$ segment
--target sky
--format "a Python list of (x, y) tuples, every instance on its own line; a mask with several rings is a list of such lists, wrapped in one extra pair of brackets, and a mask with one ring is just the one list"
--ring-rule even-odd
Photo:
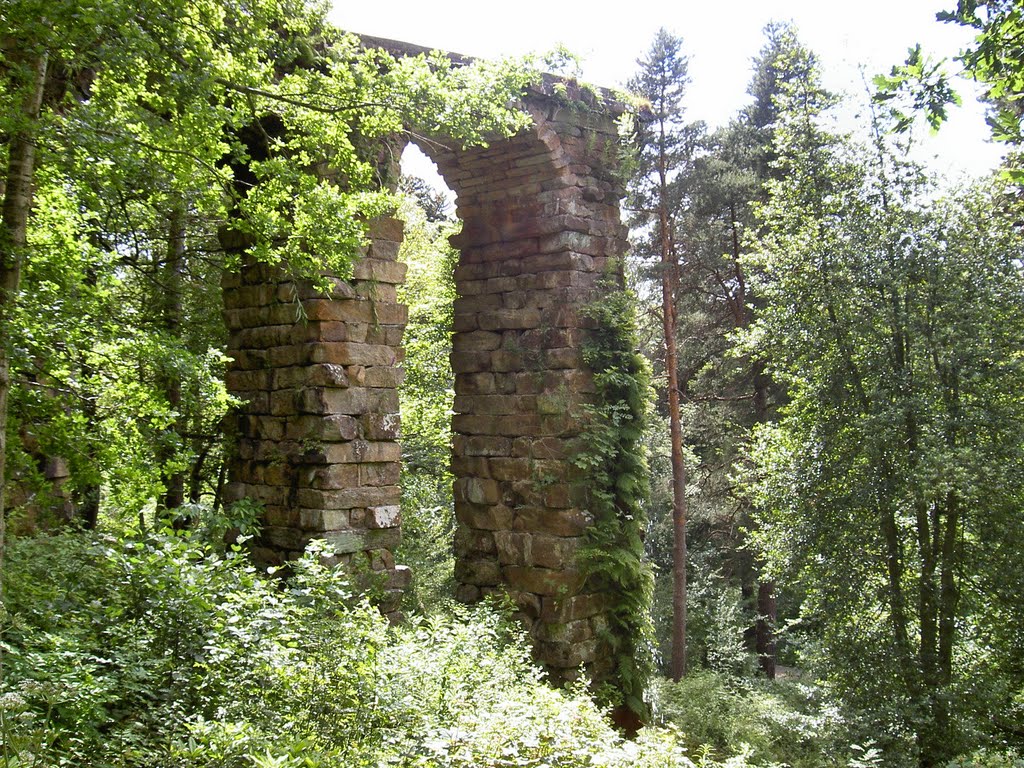
[[(333, 21), (342, 29), (480, 57), (516, 56), (543, 52), (562, 44), (582, 59), (582, 79), (598, 86), (622, 87), (637, 68), (636, 61), (649, 47), (660, 26), (681, 37), (689, 62), (690, 83), (687, 94), (687, 115), (712, 127), (725, 124), (748, 100), (746, 93), (752, 61), (764, 43), (762, 30), (769, 21), (794, 21), (801, 40), (820, 57), (826, 87), (863, 101), (864, 78), (885, 71), (905, 59), (909, 47), (919, 42), (933, 58), (951, 58), (972, 39), (969, 30), (935, 21), (936, 12), (955, 7), (956, 0), (730, 0), (723, 2), (633, 0), (607, 5), (576, 0), (507, 0), (487, 3), (480, 0), (334, 0)], [(973, 84), (961, 81), (959, 87), (965, 106), (954, 110), (949, 123), (934, 137), (921, 130), (917, 157), (951, 178), (984, 173), (998, 163), (1002, 149), (989, 141), (982, 107), (975, 102)]]

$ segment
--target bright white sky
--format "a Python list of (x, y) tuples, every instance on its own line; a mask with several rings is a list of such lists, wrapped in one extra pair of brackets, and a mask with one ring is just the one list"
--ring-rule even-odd
[[(622, 86), (636, 70), (636, 59), (646, 51), (660, 25), (682, 38), (689, 61), (688, 117), (705, 120), (712, 127), (726, 123), (747, 100), (746, 88), (751, 72), (751, 61), (763, 45), (762, 27), (772, 21), (794, 21), (803, 42), (818, 54), (823, 66), (826, 87), (861, 99), (864, 92), (859, 67), (863, 64), (868, 78), (904, 60), (908, 48), (918, 41), (933, 57), (951, 57), (971, 39), (969, 30), (935, 21), (937, 11), (954, 8), (957, 0), (727, 0), (715, 3), (686, 0), (633, 0), (625, 3), (567, 0), (334, 0), (333, 21), (344, 29), (475, 56), (494, 57), (543, 52), (561, 43), (583, 59), (582, 79), (600, 86)], [(937, 170), (953, 175), (983, 173), (998, 163), (1002, 149), (990, 143), (981, 107), (974, 103), (970, 83), (959, 88), (965, 102), (935, 139), (922, 132), (921, 156)]]

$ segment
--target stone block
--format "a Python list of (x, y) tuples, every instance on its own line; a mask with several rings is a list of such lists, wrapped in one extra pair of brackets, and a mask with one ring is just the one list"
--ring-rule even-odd
[(597, 657), (601, 645), (596, 637), (588, 640), (575, 644), (547, 642), (538, 642), (535, 646), (534, 652), (537, 659), (546, 665), (557, 668), (572, 669), (594, 661)]
[(521, 414), (498, 416), (494, 418), (495, 433), (513, 437), (524, 435), (540, 434), (541, 428), (541, 417), (534, 413), (521, 413)]
[(581, 536), (592, 523), (592, 518), (588, 512), (575, 508), (554, 510), (543, 507), (524, 507), (516, 508), (514, 519), (511, 526), (511, 530), (566, 537)]
[(492, 353), (485, 351), (452, 351), (450, 358), (451, 368), (456, 375), (490, 371), (492, 362)]
[(541, 355), (532, 353), (526, 355), (523, 350), (514, 347), (501, 349), (490, 353), (489, 364), (485, 369), (490, 369), (497, 373), (512, 373), (525, 371), (537, 368), (541, 361)]
[(312, 440), (320, 440), (328, 442), (353, 440), (358, 436), (359, 421), (350, 415), (334, 414), (327, 415), (302, 415), (289, 419), (285, 433), (286, 439), (299, 441)]
[(494, 586), (502, 583), (502, 573), (498, 564), (492, 560), (457, 560), (454, 569), (455, 578), (459, 583), (477, 586)]
[(462, 501), (455, 501), (455, 513), (457, 521), (467, 527), (479, 530), (505, 530), (509, 528), (514, 518), (514, 514), (512, 510), (502, 505), (477, 505)]
[(413, 576), (412, 571), (409, 566), (403, 565), (396, 565), (389, 575), (386, 584), (386, 589), (405, 590), (411, 586)]
[(566, 348), (553, 348), (545, 350), (543, 353), (544, 366), (549, 369), (573, 369), (582, 368), (583, 365), (581, 351), (577, 348), (568, 347)]
[(495, 555), (497, 551), (494, 532), (474, 529), (464, 526), (457, 526), (454, 537), (454, 550), (457, 556), (466, 559), (479, 558), (480, 555)]
[(500, 307), (500, 297), (485, 294), (474, 296), (460, 296), (455, 299), (453, 305), (453, 310), (456, 317), (463, 314), (470, 314), (475, 315), (479, 313), (490, 311)]
[(545, 460), (562, 460), (568, 456), (566, 439), (558, 437), (522, 437), (514, 440), (513, 445), (512, 455), (516, 457), (527, 457)]
[(496, 435), (500, 434), (498, 430), (499, 425), (497, 417), (489, 416), (481, 416), (466, 414), (460, 414), (456, 413), (453, 417), (452, 422), (452, 427), (454, 432), (465, 435)]
[(398, 462), (386, 462), (384, 463), (362, 463), (354, 465), (340, 465), (356, 467), (358, 471), (358, 484), (362, 486), (375, 486), (398, 485), (400, 481), (401, 467)]
[(496, 350), (501, 346), (502, 340), (501, 334), (487, 331), (473, 331), (468, 333), (456, 333), (453, 337), (453, 350), (457, 352), (475, 352)]
[(270, 527), (284, 527), (297, 529), (302, 528), (300, 511), (287, 506), (273, 505), (265, 505), (263, 512), (262, 519), (264, 525)]
[(558, 509), (569, 508), (579, 504), (583, 501), (582, 494), (573, 486), (567, 483), (557, 483), (543, 489), (543, 499), (545, 506), (554, 509)]
[(347, 389), (328, 389), (316, 390), (317, 396), (311, 398), (310, 402), (303, 401), (305, 412), (361, 416), (368, 413), (387, 414), (394, 414), (396, 419), (399, 406), (397, 391), (385, 389), (372, 389), (360, 387), (351, 387)]
[(457, 374), (455, 377), (455, 387), (456, 393), (466, 395), (491, 394), (495, 394), (495, 375), (490, 372), (481, 372), (479, 373), (473, 373)]
[(401, 361), (401, 351), (387, 345), (379, 344), (365, 344), (346, 342), (326, 342), (313, 345), (308, 354), (308, 361), (315, 363), (325, 363), (343, 365), (382, 366), (393, 366)]
[(499, 481), (517, 481), (528, 480), (535, 476), (531, 460), (524, 458), (507, 458), (499, 456), (494, 456), (489, 463), (490, 476)]
[(236, 309), (254, 307), (262, 307), (273, 303), (276, 299), (277, 286), (272, 284), (259, 284), (255, 285), (243, 285), (223, 292), (223, 301), (226, 309)]
[[(451, 461), (451, 471), (453, 475), (460, 476), (473, 476), (486, 478), (490, 478), (489, 457), (468, 456), (460, 455), (457, 441), (455, 451)], [(466, 438), (462, 436), (456, 435), (454, 437), (455, 441)]]
[(393, 440), (398, 438), (400, 434), (400, 418), (398, 412), (390, 412), (382, 413), (377, 412), (364, 414), (360, 417), (361, 433), (364, 438), (370, 440)]
[(367, 387), (374, 388), (394, 388), (400, 386), (403, 382), (405, 373), (403, 369), (389, 366), (373, 366), (375, 367), (365, 368), (363, 378), (361, 384)]
[(357, 281), (354, 285), (357, 297), (375, 302), (379, 306), (383, 306), (390, 305), (394, 306), (398, 305), (398, 300), (397, 285), (393, 284), (374, 281)]
[(383, 506), (371, 507), (367, 508), (366, 524), (368, 528), (377, 529), (391, 528), (398, 527), (401, 521), (400, 506), (396, 504)]
[(281, 551), (288, 551), (303, 552), (311, 537), (309, 533), (290, 526), (285, 527), (266, 525), (262, 529), (259, 539), (264, 546)]
[(225, 377), (225, 383), (229, 391), (235, 392), (260, 390), (269, 389), (272, 375), (271, 370), (229, 370)]
[(584, 580), (582, 573), (575, 569), (566, 569), (556, 570), (545, 568), (517, 565), (505, 565), (500, 569), (510, 587), (530, 592), (539, 595), (570, 595), (577, 594), (582, 587)]
[(299, 489), (295, 495), (298, 504), (303, 507), (330, 510), (346, 510), (354, 508), (367, 508), (397, 505), (401, 496), (399, 486), (371, 486), (369, 487), (356, 487), (332, 490)]
[(404, 282), (407, 269), (407, 265), (401, 262), (391, 260), (374, 258), (364, 258), (355, 263), (353, 267), (353, 276), (355, 280), (373, 281), (377, 283), (400, 284)]
[(319, 509), (300, 509), (298, 525), (304, 530), (317, 532), (336, 531), (348, 529), (350, 525), (349, 513), (347, 509), (343, 510)]
[(367, 250), (367, 256), (373, 259), (382, 260), (394, 260), (398, 258), (400, 250), (401, 243), (391, 240), (373, 239)]
[(465, 313), (454, 316), (452, 330), (457, 333), (470, 332), (477, 330), (479, 326), (476, 313)]
[(479, 478), (458, 478), (454, 483), (453, 490), (455, 499), (459, 501), (463, 500), (475, 505), (490, 505), (498, 503), (501, 497), (500, 485), (494, 480)]
[(371, 243), (378, 240), (388, 241), (398, 243), (402, 242), (404, 235), (404, 222), (398, 218), (386, 216), (381, 216), (370, 220), (367, 226), (368, 235), (371, 239)]
[(399, 444), (394, 442), (370, 442), (363, 440), (353, 440), (348, 442), (329, 445), (323, 447), (322, 453), (326, 463), (362, 463), (399, 462), (401, 458), (401, 450)]
[(307, 470), (309, 476), (306, 483), (312, 490), (334, 490), (348, 488), (358, 485), (360, 477), (360, 464), (333, 464)]
[(350, 554), (364, 551), (367, 547), (366, 536), (365, 531), (344, 530), (342, 531), (333, 531), (326, 535), (318, 537), (324, 541), (329, 545), (331, 551), (337, 554)]
[(374, 549), (366, 552), (369, 569), (374, 572), (392, 571), (395, 566), (393, 553), (387, 549)]
[(528, 533), (507, 531), (496, 531), (493, 535), (499, 563), (503, 565), (531, 565), (532, 535)]
[(541, 608), (541, 597), (532, 593), (519, 590), (507, 590), (507, 595), (523, 616), (528, 619), (527, 626), (531, 626), (535, 623), (534, 621), (539, 615)]
[(309, 386), (320, 386), (344, 388), (348, 386), (348, 380), (343, 366), (328, 364), (314, 364), (277, 369), (266, 373), (271, 374), (272, 386), (275, 389), (293, 388)]
[(535, 410), (536, 404), (534, 396), (498, 395), (469, 395), (457, 394), (454, 399), (453, 408), (456, 413), (468, 413), (476, 415), (497, 415), (522, 414)]
[(353, 336), (353, 327), (346, 323), (334, 321), (327, 322), (311, 321), (306, 323), (294, 325), (288, 337), (284, 341), (297, 344), (312, 342), (356, 342), (362, 340)]
[(477, 316), (478, 324), (481, 329), (492, 331), (497, 330), (517, 330), (537, 328), (541, 323), (542, 319), (540, 310), (525, 308), (516, 310), (496, 309), (479, 311)]
[(547, 596), (542, 599), (541, 620), (546, 622), (561, 623), (585, 619), (601, 614), (609, 608), (609, 597), (604, 594), (581, 594), (569, 596)]
[(387, 529), (354, 531), (341, 531), (331, 532), (322, 537), (337, 553), (351, 553), (382, 549), (394, 551), (401, 544), (401, 534), (399, 528), (391, 528)]
[(596, 634), (590, 620), (583, 619), (564, 623), (556, 623), (540, 622), (535, 633), (535, 637), (540, 640), (555, 644), (574, 645), (584, 643), (595, 638)]
[(545, 568), (557, 569), (572, 566), (577, 562), (577, 555), (580, 547), (581, 539), (577, 538), (568, 538), (538, 534), (532, 534), (531, 539), (530, 555), (528, 564)]

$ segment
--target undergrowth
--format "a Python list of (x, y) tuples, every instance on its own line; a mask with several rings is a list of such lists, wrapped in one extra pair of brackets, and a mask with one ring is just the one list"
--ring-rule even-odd
[(204, 537), (165, 531), (122, 537), (69, 532), (12, 541), (8, 551), (6, 612), (2, 624), (3, 678), (0, 689), (0, 767), (318, 768), (322, 766), (691, 766), (671, 728), (651, 730), (634, 743), (622, 740), (585, 690), (552, 689), (531, 662), (527, 644), (519, 629), (485, 606), (393, 628), (335, 572), (324, 567), (315, 549), (293, 566), (287, 582), (258, 572), (239, 550), (210, 544)]

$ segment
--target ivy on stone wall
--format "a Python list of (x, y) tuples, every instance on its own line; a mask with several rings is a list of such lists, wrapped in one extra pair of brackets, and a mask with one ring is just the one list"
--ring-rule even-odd
[(579, 554), (579, 564), (591, 587), (609, 597), (607, 640), (614, 653), (614, 668), (610, 682), (618, 692), (616, 705), (622, 705), (642, 716), (646, 708), (642, 696), (652, 667), (650, 606), (653, 586), (652, 572), (644, 557), (643, 531), (645, 522), (644, 505), (648, 490), (648, 468), (642, 440), (650, 404), (650, 371), (646, 360), (637, 352), (634, 295), (621, 286), (621, 276), (608, 278), (601, 283), (602, 296), (582, 309), (591, 326), (583, 350), (584, 361), (593, 373), (596, 392), (593, 403), (586, 407), (586, 422), (573, 463), (582, 471), (589, 498), (589, 508), (594, 518)]

